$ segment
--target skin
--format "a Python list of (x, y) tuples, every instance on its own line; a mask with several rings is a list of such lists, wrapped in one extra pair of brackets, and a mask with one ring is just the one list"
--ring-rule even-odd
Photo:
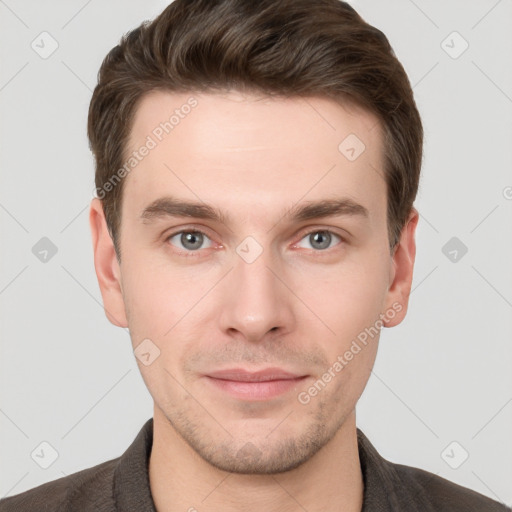
[[(386, 188), (382, 177), (383, 159), (381, 126), (373, 115), (356, 107), (321, 98), (272, 98), (233, 92), (201, 94), (153, 92), (143, 98), (135, 115), (128, 150), (139, 148), (156, 126), (193, 96), (199, 104), (125, 177), (120, 233), (121, 263), (117, 261), (99, 198), (92, 199), (90, 215), (95, 267), (108, 320), (119, 327), (129, 327), (133, 348), (148, 338), (161, 352), (148, 366), (136, 361), (154, 401), (154, 438), (149, 467), (151, 491), (157, 510), (328, 511), (337, 502), (347, 512), (362, 510), (363, 483), (357, 446), (355, 406), (366, 385), (376, 357), (379, 332), (305, 405), (298, 400), (349, 348), (358, 335), (382, 317), (385, 328), (399, 324), (406, 315), (415, 259), (415, 232), (419, 213), (413, 208), (396, 250), (390, 254), (386, 220)], [(204, 373), (234, 367), (255, 371), (272, 365), (306, 377), (286, 393), (264, 400), (237, 399), (211, 383)], [(224, 222), (186, 217), (163, 217), (144, 222), (140, 214), (152, 201), (166, 195), (216, 207), (226, 215)], [(299, 222), (285, 216), (293, 206), (347, 196), (368, 209), (368, 217), (353, 215), (317, 218)], [(350, 162), (337, 147), (352, 132), (367, 147), (358, 158)], [(260, 245), (262, 253), (250, 264), (235, 250), (248, 235)], [(206, 235), (195, 251), (175, 234), (180, 231), (202, 230)], [(309, 235), (327, 230), (334, 233), (323, 250)]]

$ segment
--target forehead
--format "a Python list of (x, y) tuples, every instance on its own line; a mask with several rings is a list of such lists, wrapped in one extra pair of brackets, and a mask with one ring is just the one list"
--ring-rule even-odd
[[(164, 142), (168, 139), (179, 137), (180, 132), (192, 135), (191, 131), (202, 138), (202, 145), (206, 144), (214, 139), (218, 142), (228, 139), (230, 143), (247, 142), (247, 137), (257, 135), (258, 141), (284, 145), (293, 144), (307, 136), (320, 135), (328, 144), (337, 142), (347, 128), (354, 130), (365, 142), (372, 143), (379, 138), (380, 124), (375, 116), (366, 110), (347, 100), (341, 103), (322, 97), (272, 97), (261, 94), (246, 94), (236, 91), (220, 93), (176, 93), (161, 91), (152, 91), (141, 98), (136, 109), (128, 146), (136, 147), (136, 143), (149, 135), (159, 143)], [(213, 135), (209, 130), (217, 128)], [(317, 142), (312, 138), (311, 143)]]
[(326, 98), (310, 97), (279, 98), (235, 92), (223, 93), (174, 93), (155, 91), (143, 97), (136, 111), (126, 151), (126, 161), (135, 151), (138, 155), (126, 178), (124, 196), (132, 207), (141, 211), (147, 203), (165, 194), (231, 206), (235, 208), (255, 206), (272, 209), (274, 204), (295, 203), (302, 197), (311, 200), (343, 195), (366, 203), (370, 210), (385, 206), (385, 185), (383, 177), (383, 157), (380, 124), (374, 115), (352, 104), (340, 104)]

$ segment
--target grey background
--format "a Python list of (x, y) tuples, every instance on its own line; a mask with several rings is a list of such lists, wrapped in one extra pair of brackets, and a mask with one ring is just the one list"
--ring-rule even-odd
[[(512, 147), (512, 0), (453, 1), (363, 0), (351, 2), (365, 19), (384, 31), (408, 72), (424, 122), (426, 135), (423, 175), (416, 204), (421, 216), (417, 232), (417, 256), (408, 316), (400, 326), (383, 330), (375, 368), (357, 408), (357, 423), (384, 457), (395, 462), (420, 467), (512, 506), (512, 269)], [(1, 160), (0, 217), (2, 239), (0, 277), (0, 392), (0, 497), (11, 495), (121, 455), (152, 412), (152, 401), (137, 368), (127, 331), (112, 326), (104, 315), (94, 269), (87, 211), (93, 192), (93, 162), (85, 136), (88, 105), (100, 63), (124, 32), (161, 12), (167, 1), (46, 1), (0, 0), (0, 122)], [(58, 49), (45, 60), (30, 46), (46, 30), (58, 43)], [(58, 453), (58, 458), (45, 470), (30, 455), (46, 440)], [(44, 236), (58, 248), (44, 263), (31, 251)], [(447, 252), (466, 245), (468, 252), (453, 262)], [(460, 461), (465, 449), (469, 456), (456, 470), (449, 466)], [(465, 42), (452, 32), (457, 31), (470, 46), (456, 59)], [(42, 447), (47, 458), (52, 450)]]

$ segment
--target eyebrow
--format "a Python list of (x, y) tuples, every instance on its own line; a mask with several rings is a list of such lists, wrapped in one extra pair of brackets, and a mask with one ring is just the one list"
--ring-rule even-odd
[[(198, 203), (182, 200), (168, 196), (157, 199), (143, 209), (140, 217), (146, 225), (154, 220), (169, 217), (189, 217), (214, 221), (225, 224), (229, 223), (229, 217), (218, 209), (204, 203)], [(305, 204), (298, 204), (292, 207), (283, 217), (298, 222), (312, 220), (319, 218), (342, 216), (357, 216), (364, 218), (369, 218), (369, 209), (349, 198), (340, 198), (338, 199), (329, 199), (309, 202)]]

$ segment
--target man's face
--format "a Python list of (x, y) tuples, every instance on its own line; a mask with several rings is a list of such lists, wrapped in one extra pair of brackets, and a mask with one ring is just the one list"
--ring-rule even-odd
[[(378, 327), (399, 323), (406, 312), (407, 283), (393, 285), (398, 265), (390, 254), (386, 220), (386, 191), (380, 126), (372, 115), (354, 107), (341, 106), (326, 99), (273, 99), (237, 94), (175, 94), (155, 92), (143, 98), (135, 117), (127, 153), (148, 143), (148, 136), (157, 143), (125, 178), (120, 237), (121, 265), (110, 259), (120, 289), (101, 287), (108, 316), (115, 324), (129, 327), (134, 350), (144, 341), (144, 356), (137, 363), (155, 403), (155, 419), (175, 431), (205, 460), (224, 470), (245, 473), (268, 473), (289, 470), (307, 460), (333, 438), (352, 413), (367, 382), (377, 353)], [(156, 129), (193, 96), (197, 105), (179, 111), (183, 114), (169, 133)], [(361, 206), (349, 210), (297, 212), (316, 203), (327, 207), (348, 200)], [(162, 207), (162, 199), (201, 206), (183, 216), (182, 205)], [(221, 214), (220, 218), (203, 217), (206, 205)]]

